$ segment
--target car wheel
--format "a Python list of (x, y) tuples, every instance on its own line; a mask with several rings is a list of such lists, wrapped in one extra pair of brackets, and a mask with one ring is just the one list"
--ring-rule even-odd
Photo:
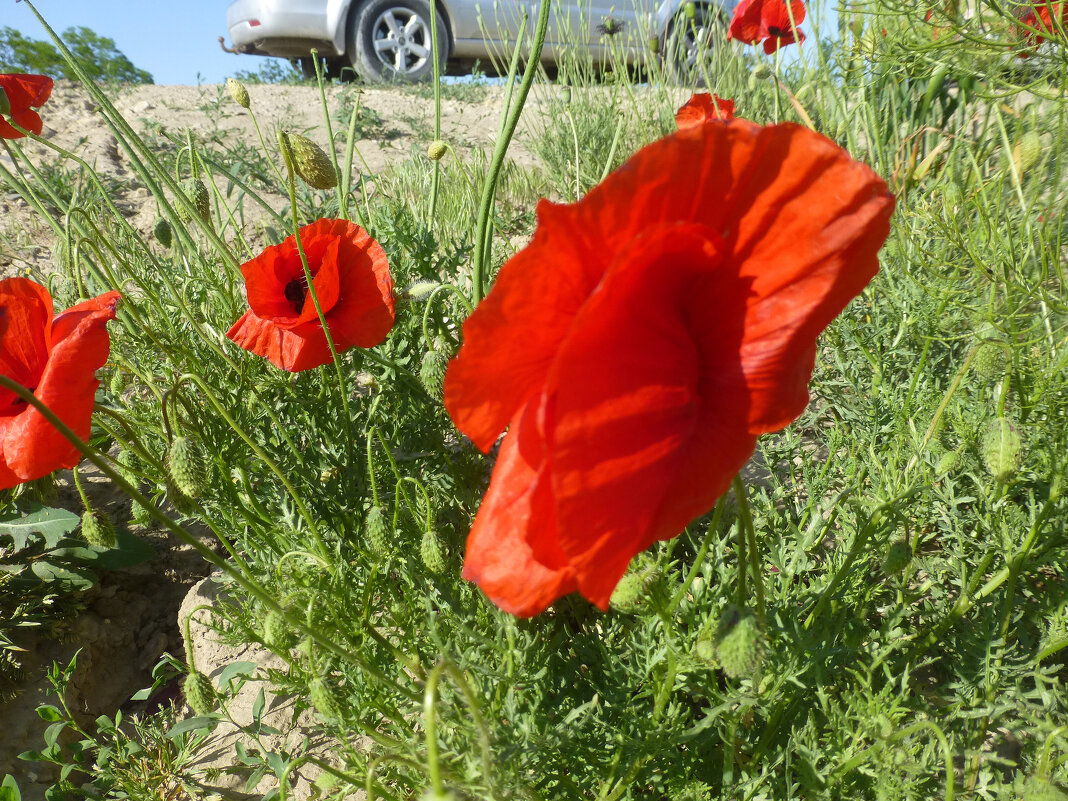
[[(355, 70), (369, 82), (417, 82), (429, 79), (433, 75), (431, 16), (430, 5), (424, 0), (370, 0), (358, 9), (350, 24), (350, 51)], [(443, 72), (449, 48), (449, 36), (440, 11), (437, 15), (438, 50), (440, 66)]]
[(666, 68), (679, 82), (703, 85), (712, 67), (712, 50), (716, 33), (723, 23), (719, 13), (705, 6), (697, 5), (694, 10), (694, 16), (692, 20), (681, 13), (677, 16), (668, 35), (664, 55)]

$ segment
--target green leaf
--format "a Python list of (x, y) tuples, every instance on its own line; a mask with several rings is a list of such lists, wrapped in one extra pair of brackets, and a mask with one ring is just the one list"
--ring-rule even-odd
[(31, 567), (33, 573), (44, 582), (53, 582), (66, 585), (75, 589), (89, 589), (98, 583), (97, 579), (92, 572), (85, 569), (73, 566), (62, 566), (46, 561), (34, 561)]
[(258, 725), (261, 721), (261, 719), (265, 706), (265, 694), (263, 688), (261, 688), (254, 704), (252, 711), (252, 718), (254, 723)]
[(0, 801), (21, 801), (21, 794), (16, 781), (13, 776), (6, 774), (0, 786)]
[(37, 707), (36, 712), (42, 720), (53, 722), (64, 720), (64, 716), (58, 708), (52, 705), (44, 705)]
[(25, 548), (31, 537), (43, 537), (46, 547), (52, 548), (67, 534), (75, 529), (81, 520), (78, 516), (66, 510), (47, 507), (35, 503), (25, 505), (22, 511), (0, 515), (0, 538), (10, 537), (13, 543), (15, 552)]
[(47, 746), (51, 747), (56, 746), (60, 735), (68, 726), (68, 721), (59, 721), (48, 726), (44, 734), (44, 740)]
[(216, 712), (209, 715), (192, 717), (178, 723), (169, 730), (165, 735), (169, 740), (191, 731), (202, 730), (213, 730), (219, 721), (220, 717)]
[(235, 677), (240, 675), (247, 676), (253, 675), (257, 667), (256, 663), (248, 661), (236, 661), (227, 665), (220, 674), (217, 680), (217, 686), (223, 688)]
[(129, 567), (148, 561), (156, 555), (153, 547), (140, 538), (131, 533), (125, 528), (116, 528), (116, 545), (112, 548), (104, 548), (88, 545), (78, 540), (68, 539), (59, 544), (64, 546), (53, 551), (50, 556), (55, 559), (80, 563), (107, 570)]

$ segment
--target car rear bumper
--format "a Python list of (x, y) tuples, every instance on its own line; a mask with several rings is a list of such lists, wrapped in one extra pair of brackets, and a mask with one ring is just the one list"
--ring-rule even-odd
[(240, 52), (287, 57), (306, 56), (313, 46), (321, 51), (327, 48), (334, 50), (334, 32), (328, 25), (325, 3), (305, 0), (237, 0), (227, 8), (227, 24), (233, 48)]

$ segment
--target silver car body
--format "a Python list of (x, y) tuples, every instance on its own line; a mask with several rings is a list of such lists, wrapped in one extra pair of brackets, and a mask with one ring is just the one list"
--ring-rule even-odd
[[(363, 0), (237, 0), (228, 7), (227, 22), (233, 47), (240, 52), (295, 58), (308, 56), (313, 46), (324, 56), (347, 57), (348, 17)], [(598, 58), (615, 46), (627, 61), (637, 61), (648, 51), (650, 38), (664, 39), (672, 20), (677, 18), (685, 0), (585, 0), (582, 5), (554, 3), (542, 60), (554, 62), (569, 48), (585, 49)], [(524, 11), (528, 16), (528, 36), (539, 6), (528, 0), (437, 0), (449, 29), (450, 57), (469, 58), (506, 57), (515, 44)], [(740, 0), (714, 0), (700, 4), (728, 15)], [(609, 28), (619, 31), (611, 44), (603, 29), (607, 21)]]

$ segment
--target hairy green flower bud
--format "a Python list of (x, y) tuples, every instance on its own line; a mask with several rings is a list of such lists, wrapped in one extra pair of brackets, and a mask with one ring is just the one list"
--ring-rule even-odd
[(330, 189), (337, 186), (337, 177), (332, 160), (318, 145), (308, 138), (300, 134), (280, 131), (278, 136), (283, 156), (288, 166), (310, 186), (319, 189)]
[(659, 37), (654, 37), (648, 38), (648, 46), (650, 51), (655, 55), (659, 53), (661, 45)]
[(438, 574), (444, 572), (446, 566), (440, 543), (437, 534), (432, 527), (428, 527), (423, 533), (420, 546), (421, 559), (428, 570), (432, 573)]
[(309, 687), (309, 698), (316, 712), (327, 722), (338, 723), (343, 720), (342, 705), (336, 692), (326, 679), (317, 676), (312, 678)]
[(686, 19), (690, 20), (694, 20), (696, 15), (696, 7), (693, 1), (684, 3), (683, 7), (683, 11)]
[(1022, 441), (1016, 424), (1007, 418), (1001, 417), (990, 421), (987, 425), (980, 444), (980, 453), (987, 469), (997, 481), (1003, 482), (1009, 479), (1018, 468), (1022, 446)]
[(196, 715), (206, 715), (215, 710), (218, 698), (214, 685), (208, 677), (194, 668), (191, 668), (183, 683), (183, 690), (186, 701)]
[(903, 540), (898, 540), (890, 545), (884, 557), (881, 567), (883, 573), (887, 576), (895, 576), (901, 573), (907, 567), (913, 556), (913, 550), (911, 545), (907, 542)]
[(617, 584), (610, 598), (610, 606), (618, 611), (625, 613), (632, 613), (638, 611), (644, 605), (655, 582), (660, 576), (660, 571), (655, 563), (644, 563), (639, 561), (627, 571)]
[(1038, 165), (1042, 157), (1042, 144), (1040, 136), (1035, 131), (1028, 131), (1021, 138), (1013, 149), (1012, 158), (1017, 174), (1022, 178), (1028, 172)]
[(438, 139), (431, 142), (427, 150), (427, 154), (430, 159), (434, 161), (439, 161), (447, 154), (447, 145), (445, 141)]
[(263, 639), (266, 644), (277, 651), (287, 651), (293, 648), (297, 642), (297, 635), (290, 627), (281, 613), (275, 610), (270, 610), (265, 617), (263, 623)]
[(1005, 366), (1004, 350), (998, 343), (988, 342), (981, 345), (975, 356), (973, 363), (973, 369), (978, 377), (985, 380), (993, 379), (1003, 374)]
[(717, 647), (717, 655), (721, 665), (728, 676), (737, 679), (754, 677), (760, 670), (764, 663), (766, 647), (763, 627), (755, 614), (751, 611), (732, 604), (725, 609), (718, 626)]
[(433, 397), (440, 400), (443, 396), (443, 384), (449, 358), (443, 342), (439, 338), (432, 346), (424, 356), (421, 362), (419, 374), (421, 382), (429, 394)]
[[(211, 224), (210, 197), (207, 189), (203, 182), (198, 179), (191, 178), (184, 182), (182, 189), (185, 196), (195, 208), (197, 215), (210, 225)], [(189, 222), (192, 218), (184, 205), (176, 202), (176, 209), (180, 218), (185, 222)]]
[(207, 488), (210, 482), (211, 464), (198, 438), (190, 436), (179, 436), (174, 439), (168, 451), (166, 460), (168, 472), (174, 485), (182, 494), (191, 499), (198, 499)]
[(90, 545), (109, 549), (116, 546), (116, 533), (112, 522), (107, 514), (97, 509), (87, 509), (83, 514), (81, 520), (81, 529), (83, 537)]
[(153, 230), (153, 235), (162, 247), (169, 249), (173, 243), (173, 233), (171, 225), (166, 219), (160, 218), (155, 224)]
[(110, 394), (117, 397), (122, 393), (126, 386), (126, 376), (122, 369), (118, 367), (114, 367), (111, 372), (111, 376), (109, 380), (108, 389)]
[(381, 556), (389, 554), (389, 523), (382, 508), (378, 506), (373, 506), (368, 513), (365, 522), (365, 533), (372, 553)]
[(250, 109), (250, 99), (248, 91), (244, 85), (232, 77), (226, 79), (226, 87), (234, 101), (239, 105), (246, 109)]
[(758, 62), (752, 69), (751, 75), (758, 80), (765, 80), (770, 77), (772, 74), (771, 68), (762, 62)]
[(942, 476), (952, 471), (956, 468), (959, 461), (959, 452), (955, 449), (945, 452), (937, 463), (935, 469), (935, 475)]
[(1018, 797), (1020, 801), (1068, 801), (1068, 794), (1044, 777), (1032, 776), (1026, 782), (1021, 793)]

